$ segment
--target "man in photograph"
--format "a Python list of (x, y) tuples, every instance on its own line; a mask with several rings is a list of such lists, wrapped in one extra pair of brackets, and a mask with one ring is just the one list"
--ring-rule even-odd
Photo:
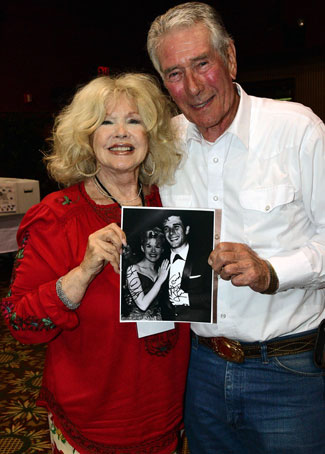
[(165, 293), (162, 299), (162, 317), (166, 320), (211, 322), (211, 286), (212, 272), (207, 262), (209, 253), (209, 250), (202, 250), (202, 238), (197, 238), (194, 245), (194, 241), (190, 242), (189, 238), (191, 230), (191, 226), (187, 220), (184, 213), (178, 212), (175, 214), (168, 214), (163, 221), (162, 228), (166, 239), (170, 247), (170, 266), (168, 279), (165, 286)]

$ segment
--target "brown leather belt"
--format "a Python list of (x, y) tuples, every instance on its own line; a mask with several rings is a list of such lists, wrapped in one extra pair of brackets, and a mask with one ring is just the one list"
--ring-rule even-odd
[(198, 339), (199, 343), (206, 346), (215, 352), (219, 356), (228, 361), (242, 363), (245, 358), (256, 358), (261, 357), (262, 345), (265, 345), (267, 349), (267, 356), (281, 356), (295, 354), (313, 350), (317, 334), (318, 333), (313, 333), (297, 337), (280, 340), (261, 343), (257, 343), (247, 344), (225, 338), (226, 337), (206, 337), (198, 336), (192, 332), (192, 336)]

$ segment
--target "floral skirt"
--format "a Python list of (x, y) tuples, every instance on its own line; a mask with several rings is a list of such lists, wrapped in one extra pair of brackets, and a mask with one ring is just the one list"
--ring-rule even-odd
[(79, 454), (79, 453), (76, 449), (71, 446), (65, 438), (60, 430), (54, 424), (53, 417), (51, 413), (49, 413), (48, 418), (49, 422), (50, 436), (52, 450), (52, 454)]
[[(50, 432), (50, 437), (52, 449), (52, 454), (80, 454), (76, 449), (71, 446), (65, 438), (60, 430), (54, 424), (53, 417), (50, 412), (48, 416)], [(174, 452), (170, 454), (177, 454), (177, 451)]]

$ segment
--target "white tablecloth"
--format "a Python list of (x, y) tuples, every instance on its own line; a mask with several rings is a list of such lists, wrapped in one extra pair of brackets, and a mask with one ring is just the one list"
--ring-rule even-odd
[(0, 216), (0, 253), (5, 253), (17, 251), (16, 234), (20, 223), (24, 215), (25, 214), (18, 214), (14, 215), (10, 215)]

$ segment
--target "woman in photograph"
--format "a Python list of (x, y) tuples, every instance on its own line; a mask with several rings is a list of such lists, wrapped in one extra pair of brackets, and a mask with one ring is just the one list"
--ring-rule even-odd
[[(171, 330), (139, 338), (136, 323), (120, 323), (120, 287), (119, 266), (122, 247), (127, 245), (127, 238), (121, 228), (121, 206), (161, 206), (157, 185), (170, 181), (180, 160), (174, 133), (171, 127), (171, 109), (154, 78), (141, 74), (126, 74), (115, 77), (98, 77), (78, 90), (72, 101), (56, 118), (52, 137), (53, 149), (46, 159), (49, 174), (64, 188), (47, 196), (27, 212), (20, 226), (17, 237), (19, 246), (9, 296), (2, 300), (2, 311), (13, 336), (23, 343), (48, 343), (42, 385), (38, 403), (48, 409), (53, 453), (86, 454), (100, 453), (121, 454), (170, 454), (176, 452), (179, 434), (182, 428), (183, 400), (189, 353), (189, 325), (180, 324)], [(154, 271), (148, 265), (147, 274)]]
[(162, 320), (160, 304), (158, 295), (162, 285), (168, 276), (169, 266), (169, 262), (166, 258), (160, 263), (161, 256), (164, 251), (163, 247), (165, 240), (164, 234), (160, 228), (156, 227), (144, 232), (141, 238), (141, 250), (144, 256), (140, 261), (135, 264), (128, 267), (126, 271), (126, 286), (131, 297), (129, 300), (131, 307), (129, 314), (125, 319), (134, 320)]

